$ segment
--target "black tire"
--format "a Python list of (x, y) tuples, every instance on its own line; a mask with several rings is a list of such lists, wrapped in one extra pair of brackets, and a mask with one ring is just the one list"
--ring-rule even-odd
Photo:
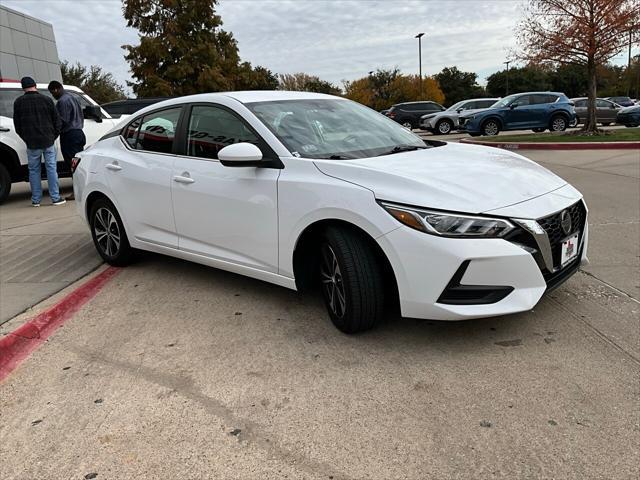
[(12, 184), (11, 179), (10, 173), (4, 165), (0, 163), (0, 204), (4, 202), (8, 197), (10, 193)]
[(626, 124), (625, 127), (628, 128), (634, 128), (640, 126), (640, 124), (636, 125), (637, 124)]
[(610, 126), (611, 124), (611, 122), (602, 122), (602, 125), (605, 126)]
[(547, 129), (545, 128), (533, 128), (532, 131), (537, 133), (541, 133), (545, 131)]
[(499, 134), (500, 130), (500, 123), (495, 119), (487, 119), (482, 125), (481, 129), (482, 135), (487, 136), (494, 136)]
[(412, 130), (416, 128), (415, 124), (411, 120), (405, 119), (399, 122), (403, 127)]
[(564, 115), (555, 115), (550, 118), (549, 128), (551, 132), (558, 132), (565, 131), (569, 123), (567, 119)]
[(468, 134), (472, 137), (477, 137), (481, 135), (480, 133), (475, 133), (476, 132), (472, 133), (470, 133)]
[(130, 245), (121, 219), (114, 205), (107, 198), (100, 198), (92, 205), (89, 218), (92, 236), (96, 249), (104, 261), (111, 265), (118, 266), (125, 266), (129, 264), (133, 257), (133, 250)]
[(435, 133), (441, 135), (445, 135), (449, 134), (453, 130), (454, 126), (452, 121), (447, 119), (443, 119), (438, 121), (435, 127)]
[(381, 266), (370, 247), (361, 236), (351, 230), (330, 227), (324, 233), (320, 246), (320, 265), (319, 274), (324, 301), (333, 324), (344, 333), (352, 334), (370, 329), (382, 321), (384, 314), (384, 280)]

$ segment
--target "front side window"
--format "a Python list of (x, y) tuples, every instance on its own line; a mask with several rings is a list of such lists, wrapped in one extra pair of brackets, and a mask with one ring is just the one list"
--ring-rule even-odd
[(180, 114), (182, 109), (180, 107), (163, 110), (145, 115), (142, 119), (140, 128), (134, 148), (151, 152), (166, 153), (171, 153), (173, 149), (173, 144)]
[(131, 148), (136, 149), (141, 149), (137, 142), (140, 124), (141, 124), (140, 119), (136, 119), (135, 121), (131, 123), (123, 130), (121, 134), (125, 141)]
[(212, 106), (194, 106), (191, 112), (187, 140), (187, 155), (194, 157), (217, 159), (219, 150), (229, 145), (246, 142), (258, 145), (259, 139), (245, 124), (240, 118), (223, 108)]
[(497, 108), (507, 107), (511, 105), (513, 103), (520, 98), (519, 95), (510, 95), (495, 103), (494, 107)]
[(495, 100), (481, 100), (483, 101), (478, 101), (477, 104), (476, 108), (488, 108), (493, 106), (496, 102)]
[[(13, 118), (13, 107), (15, 100), (25, 94), (23, 90), (15, 89), (0, 89), (0, 115), (9, 118)], [(38, 93), (45, 95), (53, 100), (52, 96), (48, 90), (44, 89), (45, 90), (38, 90)]]
[(578, 108), (586, 108), (587, 106), (587, 100), (579, 100), (575, 102), (575, 107)]
[(515, 101), (513, 103), (514, 106), (527, 106), (531, 104), (531, 96), (527, 95), (525, 95), (520, 97)]
[(350, 159), (371, 157), (385, 153), (396, 147), (425, 148), (424, 141), (386, 116), (352, 101), (335, 99), (301, 99), (250, 103), (246, 105), (278, 138), (294, 156), (316, 159)]

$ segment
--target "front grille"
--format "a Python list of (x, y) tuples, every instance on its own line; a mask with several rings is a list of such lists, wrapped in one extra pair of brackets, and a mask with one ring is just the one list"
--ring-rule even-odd
[(567, 235), (563, 230), (561, 224), (561, 218), (562, 212), (557, 213), (537, 220), (538, 224), (546, 231), (550, 244), (552, 252), (554, 267), (556, 268), (560, 267), (561, 247), (563, 240), (577, 232), (581, 233), (578, 240), (581, 245), (586, 215), (586, 210), (582, 201), (580, 201), (566, 209), (569, 213), (572, 223), (572, 228)]

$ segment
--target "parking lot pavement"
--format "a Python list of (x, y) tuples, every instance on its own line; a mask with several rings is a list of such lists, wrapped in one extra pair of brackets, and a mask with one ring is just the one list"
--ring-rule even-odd
[(639, 390), (640, 356), (638, 284), (639, 258), (640, 185), (637, 155), (603, 151), (575, 157), (573, 152), (526, 152), (583, 190), (591, 212), (590, 267), (544, 298), (532, 312), (500, 318), (453, 323), (390, 318), (381, 328), (363, 335), (345, 336), (331, 326), (320, 299), (224, 272), (155, 255), (145, 255), (135, 264), (121, 271), (105, 288), (0, 385), (0, 455), (4, 478), (127, 478), (439, 478), (507, 478), (618, 479), (637, 478), (640, 462)]
[[(29, 184), (24, 183), (13, 185), (12, 192), (7, 202), (0, 207), (0, 325), (30, 307), (82, 277), (100, 265), (101, 261), (91, 242), (91, 237), (84, 223), (76, 214), (75, 204), (71, 201), (62, 206), (51, 206), (46, 195), (40, 208), (31, 208)], [(71, 181), (64, 178), (61, 182), (61, 191), (64, 196), (71, 192)]]

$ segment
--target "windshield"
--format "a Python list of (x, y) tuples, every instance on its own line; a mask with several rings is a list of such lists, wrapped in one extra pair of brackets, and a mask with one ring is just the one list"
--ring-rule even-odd
[(426, 148), (424, 141), (397, 123), (373, 110), (351, 101), (336, 99), (306, 99), (302, 100), (271, 101), (245, 104), (276, 136), (294, 156), (316, 159), (352, 159), (370, 157), (389, 152), (396, 147), (411, 148)]
[(505, 107), (512, 103), (519, 95), (510, 95), (498, 101), (494, 104), (493, 103), (492, 108), (496, 108)]
[(447, 110), (452, 111), (459, 109), (457, 108), (461, 108), (465, 105), (466, 101), (460, 101), (448, 108)]

